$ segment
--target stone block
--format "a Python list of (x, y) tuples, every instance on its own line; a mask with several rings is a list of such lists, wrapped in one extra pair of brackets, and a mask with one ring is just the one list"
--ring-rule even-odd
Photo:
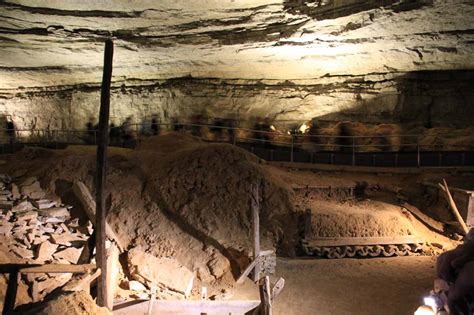
[(57, 251), (58, 245), (57, 244), (53, 244), (48, 241), (44, 241), (44, 242), (38, 245), (36, 253), (36, 260), (40, 261), (42, 262), (47, 261), (52, 259), (52, 255)]
[(76, 264), (78, 261), (82, 251), (82, 248), (77, 248), (71, 247), (58, 252), (56, 252), (53, 256), (57, 259), (63, 259), (71, 263), (72, 264)]
[(41, 216), (50, 217), (69, 218), (70, 214), (68, 209), (65, 207), (53, 207), (51, 208), (38, 210), (38, 212)]
[(159, 258), (147, 253), (146, 253), (139, 248), (134, 248), (128, 252), (128, 262), (129, 270), (133, 278), (141, 282), (144, 282), (150, 285), (156, 285), (167, 288), (171, 290), (182, 294), (188, 296), (192, 288), (194, 277), (193, 273), (181, 264), (176, 259), (168, 258)]

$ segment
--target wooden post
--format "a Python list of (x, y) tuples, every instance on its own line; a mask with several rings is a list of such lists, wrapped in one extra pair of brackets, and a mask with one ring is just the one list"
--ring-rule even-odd
[(449, 203), (453, 213), (460, 224), (465, 234), (467, 235), (469, 231), (469, 229), (466, 224), (464, 220), (460, 214), (458, 209), (452, 196), (450, 192), (446, 181), (443, 178), (443, 182), (444, 186), (440, 184), (440, 185), (446, 193), (447, 197)]
[(306, 240), (310, 240), (313, 236), (312, 231), (312, 210), (309, 208), (308, 207), (305, 211), (304, 220), (304, 236)]
[(260, 247), (259, 224), (259, 187), (257, 184), (253, 184), (251, 190), (252, 190), (251, 203), (252, 216), (253, 234), (254, 251), (253, 253), (254, 257), (253, 257), (256, 262), (253, 274), (253, 279), (255, 283), (259, 280), (260, 270), (260, 266), (261, 264), (259, 260), (260, 252)]
[(260, 280), (259, 285), (259, 290), (261, 303), (260, 306), (261, 314), (264, 315), (272, 315), (272, 303), (271, 296), (270, 281), (268, 276), (266, 276)]
[(6, 293), (5, 294), (5, 298), (3, 308), (2, 315), (8, 315), (12, 313), (14, 309), (15, 305), (18, 285), (18, 278), (19, 273), (18, 270), (13, 270), (13, 271), (9, 273), (9, 275)]
[(474, 227), (474, 195), (472, 194), (470, 194), (468, 198), (469, 198), (468, 202), (468, 206), (467, 217), (466, 222), (471, 228)]
[(113, 44), (112, 40), (106, 40), (105, 45), (104, 62), (102, 83), (101, 90), (101, 96), (99, 122), (99, 128), (97, 154), (96, 200), (96, 228), (97, 232), (96, 245), (96, 255), (97, 267), (101, 269), (101, 275), (98, 281), (98, 289), (97, 304), (100, 306), (107, 306), (106, 303), (108, 294), (107, 281), (107, 263), (105, 242), (106, 240), (106, 226), (105, 189), (106, 165), (108, 138), (108, 128), (110, 104), (110, 90), (112, 71), (113, 49)]

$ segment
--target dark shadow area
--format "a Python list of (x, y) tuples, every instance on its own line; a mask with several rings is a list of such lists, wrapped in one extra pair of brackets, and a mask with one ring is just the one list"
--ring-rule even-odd
[(312, 18), (320, 20), (329, 19), (333, 19), (346, 16), (365, 11), (382, 7), (391, 9), (396, 12), (407, 11), (417, 9), (429, 4), (432, 4), (432, 0), (348, 0), (286, 0), (284, 3), (284, 9), (293, 14), (304, 14)]

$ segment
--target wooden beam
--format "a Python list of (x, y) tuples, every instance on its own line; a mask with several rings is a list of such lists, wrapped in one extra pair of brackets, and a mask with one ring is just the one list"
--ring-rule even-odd
[(105, 189), (107, 162), (108, 129), (110, 105), (110, 89), (112, 72), (113, 54), (113, 43), (110, 39), (105, 42), (104, 62), (101, 92), (98, 141), (97, 154), (96, 185), (96, 228), (97, 232), (96, 245), (96, 258), (97, 264), (102, 272), (99, 278), (97, 292), (98, 292), (97, 303), (100, 306), (107, 306), (106, 303), (108, 294), (107, 279), (107, 274), (106, 241), (106, 216)]
[(28, 273), (86, 273), (97, 268), (95, 264), (71, 265), (73, 264), (0, 264), (0, 273), (9, 273), (13, 272)]
[(367, 245), (385, 245), (408, 244), (413, 244), (424, 243), (424, 240), (418, 237), (411, 235), (405, 236), (383, 237), (322, 237), (310, 239), (306, 241), (309, 246), (316, 247), (346, 246), (354, 246), (358, 245), (362, 246)]
[[(154, 300), (153, 305), (152, 314), (190, 314), (208, 313), (213, 314), (244, 314), (254, 309), (259, 306), (260, 302), (259, 300)], [(128, 301), (115, 305), (113, 313), (115, 315), (146, 314), (150, 301), (147, 300), (132, 302)]]
[(253, 270), (260, 258), (259, 256), (258, 258), (253, 260), (247, 267), (242, 274), (241, 274), (236, 283), (238, 284), (242, 284), (247, 276), (249, 275), (252, 270)]
[[(73, 191), (75, 195), (79, 200), (82, 206), (88, 217), (95, 226), (96, 224), (96, 204), (90, 192), (85, 184), (79, 181), (74, 181), (73, 186)], [(116, 243), (120, 251), (122, 252), (124, 251), (124, 247), (120, 240), (108, 223), (106, 221), (106, 225), (105, 229), (107, 237), (111, 240)]]
[(17, 291), (18, 287), (19, 273), (16, 271), (12, 271), (9, 275), (6, 293), (5, 294), (4, 304), (3, 306), (2, 315), (8, 315), (12, 314), (15, 306)]
[(259, 262), (260, 251), (259, 218), (259, 185), (253, 184), (251, 188), (251, 205), (252, 217), (253, 237), (253, 241), (254, 249), (253, 247), (254, 260), (256, 263), (254, 268), (253, 277), (254, 282), (258, 282), (260, 275), (260, 260)]
[(99, 276), (101, 272), (100, 268), (96, 270), (93, 274), (88, 273), (83, 275), (78, 276), (77, 278), (73, 279), (66, 284), (62, 289), (64, 291), (85, 291), (89, 293), (90, 293), (90, 289), (91, 285)]
[(465, 234), (467, 235), (469, 231), (469, 229), (466, 224), (459, 212), (459, 211), (453, 199), (446, 181), (443, 178), (443, 185), (439, 184), (439, 186), (443, 189), (446, 194), (449, 205), (450, 203), (450, 208), (451, 208), (454, 215), (461, 226)]
[(435, 220), (422, 212), (416, 207), (413, 206), (407, 203), (403, 203), (401, 206), (407, 210), (419, 220), (423, 222), (425, 225), (439, 233), (444, 233), (444, 224), (440, 222)]
[(261, 314), (264, 315), (272, 315), (272, 303), (271, 298), (270, 281), (268, 276), (266, 276), (261, 279), (260, 278), (259, 287), (260, 299), (261, 301), (260, 306)]

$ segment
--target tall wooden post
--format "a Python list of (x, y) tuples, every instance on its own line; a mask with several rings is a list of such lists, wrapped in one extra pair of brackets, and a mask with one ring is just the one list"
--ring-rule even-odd
[(107, 263), (105, 242), (106, 240), (106, 218), (105, 197), (104, 193), (105, 187), (107, 150), (108, 140), (108, 129), (110, 102), (110, 89), (112, 72), (113, 50), (113, 44), (112, 40), (106, 40), (105, 45), (104, 62), (102, 83), (101, 90), (101, 97), (99, 121), (99, 128), (97, 154), (97, 167), (96, 190), (96, 228), (97, 232), (96, 241), (96, 259), (97, 265), (101, 270), (101, 274), (98, 283), (98, 289), (97, 304), (100, 306), (106, 306), (108, 293), (107, 282)]
[(253, 184), (251, 188), (252, 192), (251, 201), (252, 219), (253, 231), (254, 253), (254, 258), (256, 261), (256, 263), (253, 274), (253, 279), (255, 283), (259, 280), (260, 272), (260, 263), (259, 259), (260, 253), (260, 247), (259, 224), (259, 187), (257, 184)]

